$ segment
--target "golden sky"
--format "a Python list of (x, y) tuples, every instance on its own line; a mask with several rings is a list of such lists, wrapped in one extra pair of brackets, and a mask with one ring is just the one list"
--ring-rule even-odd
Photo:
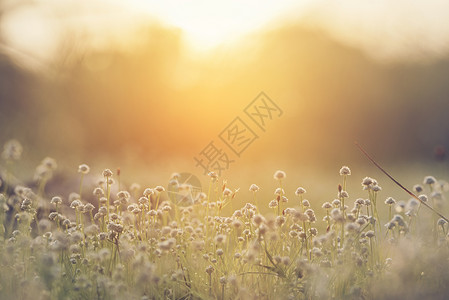
[(440, 0), (422, 1), (387, 1), (361, 1), (353, 0), (333, 1), (329, 0), (313, 1), (309, 0), (261, 1), (204, 1), (200, 0), (180, 1), (155, 1), (149, 0), (111, 1), (96, 0), (90, 1), (64, 1), (54, 0), (40, 1), (18, 4), (11, 0), (4, 0), (2, 5), (4, 12), (1, 22), (2, 33), (6, 44), (15, 50), (47, 63), (69, 35), (82, 37), (90, 47), (128, 47), (136, 42), (134, 38), (139, 27), (150, 22), (157, 22), (179, 31), (185, 44), (196, 53), (212, 51), (218, 46), (231, 47), (250, 34), (261, 30), (268, 30), (281, 24), (292, 22), (304, 22), (310, 26), (322, 28), (344, 42), (362, 49), (375, 57), (391, 59), (442, 55), (447, 49), (449, 42), (448, 16), (449, 6), (447, 1)]

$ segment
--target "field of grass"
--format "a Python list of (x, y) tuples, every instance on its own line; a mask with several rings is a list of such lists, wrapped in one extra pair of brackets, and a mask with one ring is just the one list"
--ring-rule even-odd
[[(449, 209), (445, 201), (449, 188), (445, 181), (417, 174), (415, 187), (409, 189), (418, 197), (405, 201), (390, 198), (388, 193), (397, 194), (398, 190), (383, 190), (380, 182), (370, 177), (354, 178), (348, 166), (335, 171), (341, 178), (335, 185), (335, 197), (308, 201), (307, 185), (287, 191), (288, 174), (280, 170), (261, 175), (272, 179), (275, 186), (270, 197), (260, 193), (258, 183), (231, 189), (226, 180), (211, 172), (206, 186), (200, 191), (181, 181), (177, 172), (169, 178), (161, 178), (161, 185), (148, 187), (137, 184), (127, 184), (120, 172), (105, 169), (101, 174), (91, 174), (89, 166), (82, 164), (71, 174), (80, 185), (74, 190), (64, 191), (64, 195), (49, 194), (46, 189), (57, 166), (53, 159), (47, 157), (34, 171), (34, 181), (26, 186), (13, 175), (22, 151), (21, 145), (13, 140), (5, 144), (0, 165), (0, 299), (446, 299), (449, 294), (449, 264), (448, 223), (444, 216)], [(96, 175), (101, 179), (92, 187), (85, 181)], [(358, 191), (349, 189), (349, 181), (360, 183)], [(362, 193), (363, 197), (351, 196)], [(240, 208), (236, 203), (244, 203)]]

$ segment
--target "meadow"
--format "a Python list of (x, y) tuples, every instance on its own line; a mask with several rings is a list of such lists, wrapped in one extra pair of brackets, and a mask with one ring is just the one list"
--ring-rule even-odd
[[(449, 188), (446, 182), (429, 175), (417, 176), (417, 184), (409, 188), (417, 197), (404, 202), (388, 196), (389, 191), (382, 190), (381, 183), (372, 177), (354, 178), (349, 167), (345, 166), (334, 171), (340, 174), (340, 181), (335, 183), (335, 198), (308, 200), (307, 186), (300, 186), (293, 190), (283, 189), (289, 178), (284, 171), (268, 172), (262, 176), (271, 177), (276, 187), (269, 198), (260, 196), (257, 183), (235, 189), (228, 186), (227, 180), (210, 171), (208, 185), (199, 190), (180, 180), (180, 174), (174, 173), (164, 187), (167, 178), (161, 178), (161, 185), (148, 187), (135, 183), (128, 184), (118, 170), (106, 169), (99, 174), (92, 174), (88, 165), (82, 163), (72, 175), (80, 185), (74, 190), (65, 191), (65, 196), (47, 193), (46, 186), (50, 184), (58, 163), (47, 156), (35, 170), (33, 182), (26, 185), (13, 175), (20, 160), (23, 148), (17, 141), (11, 140), (4, 145), (1, 168), (0, 221), (0, 299), (7, 299), (444, 299), (449, 295), (448, 226), (444, 213), (449, 210), (445, 201)], [(360, 182), (359, 191), (348, 190), (348, 181)], [(85, 183), (92, 177), (99, 178), (93, 186)], [(363, 192), (363, 198), (350, 196)], [(236, 207), (236, 203), (246, 203), (241, 207)]]

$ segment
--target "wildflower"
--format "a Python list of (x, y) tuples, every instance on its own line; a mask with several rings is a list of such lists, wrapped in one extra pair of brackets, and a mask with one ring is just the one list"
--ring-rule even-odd
[(365, 224), (366, 222), (366, 220), (364, 218), (360, 217), (355, 221), (355, 222), (361, 226)]
[(331, 212), (331, 214), (330, 214), (333, 220), (337, 222), (345, 220), (344, 219), (342, 213), (341, 215), (341, 210), (337, 208), (334, 208)]
[(281, 188), (277, 188), (274, 193), (276, 195), (280, 195), (285, 194), (283, 189)]
[(220, 256), (224, 254), (224, 253), (223, 249), (219, 248), (216, 250), (217, 257), (218, 256)]
[(338, 199), (334, 199), (332, 202), (332, 205), (334, 205), (334, 207), (339, 207), (341, 203), (342, 202)]
[(156, 191), (160, 193), (165, 191), (165, 188), (161, 186), (157, 186), (153, 189)]
[(252, 192), (257, 192), (261, 189), (255, 184), (251, 184), (250, 188), (248, 189)]
[(107, 202), (107, 198), (105, 197), (101, 197), (99, 200), (99, 202), (100, 204), (105, 205)]
[(75, 200), (79, 200), (81, 199), (79, 194), (77, 193), (70, 193), (69, 196), (69, 201), (70, 203), (74, 201)]
[(340, 175), (344, 176), (351, 175), (351, 171), (349, 167), (345, 166), (343, 166), (340, 170)]
[(207, 274), (211, 275), (214, 271), (214, 267), (211, 265), (210, 265), (205, 269), (207, 270), (205, 270)]
[(375, 234), (373, 230), (370, 230), (366, 232), (365, 235), (367, 238), (372, 238), (376, 235)]
[(433, 191), (430, 195), (431, 199), (442, 200), (443, 198), (443, 197), (442, 193), (441, 193), (437, 191)]
[(256, 226), (260, 226), (264, 221), (265, 223), (265, 219), (262, 215), (258, 214), (253, 217), (253, 221)]
[(79, 164), (78, 171), (78, 172), (84, 175), (88, 174), (90, 170), (90, 167), (86, 164), (81, 164), (80, 166)]
[(80, 200), (76, 199), (77, 200), (73, 200), (70, 205), (71, 208), (75, 208), (75, 209), (81, 206), (82, 206), (82, 204)]
[(228, 189), (230, 188), (225, 188), (223, 191), (223, 196), (226, 197), (230, 196), (232, 194), (232, 190)]
[(109, 222), (108, 226), (107, 227), (108, 231), (114, 232), (117, 233), (122, 233), (124, 228), (123, 225), (112, 222)]
[(47, 157), (42, 160), (41, 165), (49, 169), (50, 170), (56, 170), (57, 166), (56, 160), (52, 158), (48, 157)]
[(84, 204), (84, 212), (89, 212), (93, 211), (94, 207), (95, 208), (93, 204), (89, 203), (88, 202), (85, 206)]
[(231, 224), (234, 228), (238, 229), (242, 227), (243, 225), (243, 224), (240, 220), (236, 219), (237, 220), (233, 220)]
[(344, 191), (342, 191), (338, 193), (338, 197), (341, 198), (348, 198), (349, 196), (348, 192)]
[(40, 165), (36, 168), (34, 176), (34, 180), (38, 181), (47, 180), (51, 178), (52, 176), (52, 170), (47, 167), (43, 165)]
[(421, 193), (423, 191), (423, 187), (421, 185), (417, 184), (413, 186), (413, 190), (417, 193)]
[(373, 179), (369, 177), (365, 177), (362, 181), (362, 186), (367, 187), (373, 184)]
[(104, 206), (100, 207), (98, 210), (98, 214), (101, 216), (105, 216), (107, 213), (107, 208)]
[(125, 191), (120, 191), (117, 193), (117, 197), (120, 198), (124, 198), (129, 199), (130, 197), (130, 196), (129, 192)]
[(220, 284), (225, 285), (227, 282), (227, 278), (224, 276), (220, 277), (219, 280)]
[(219, 244), (220, 243), (224, 243), (226, 240), (226, 236), (222, 234), (217, 234), (219, 235), (215, 236), (215, 242)]
[(309, 221), (309, 217), (308, 215), (303, 213), (299, 211), (295, 211), (293, 214), (293, 220), (297, 222), (302, 222)]
[(276, 223), (278, 227), (280, 227), (284, 224), (286, 220), (284, 216), (277, 216), (276, 219)]
[(437, 182), (435, 178), (436, 177), (430, 176), (426, 176), (423, 181), (423, 184), (431, 185), (436, 183)]
[(310, 207), (310, 202), (308, 200), (304, 199), (302, 202), (302, 205), (305, 207)]
[(102, 188), (98, 187), (96, 187), (93, 191), (93, 195), (99, 197), (101, 197), (105, 195), (104, 190)]
[(405, 227), (406, 225), (406, 224), (402, 216), (400, 215), (394, 215), (393, 219), (389, 222), (394, 222), (398, 224), (400, 226)]
[(103, 176), (107, 178), (112, 176), (113, 174), (113, 172), (109, 169), (105, 169), (103, 172)]
[(309, 234), (312, 236), (316, 236), (318, 233), (318, 229), (313, 227), (309, 229)]
[(325, 202), (322, 206), (322, 208), (327, 209), (328, 209), (332, 208), (332, 204), (328, 202)]
[(278, 206), (278, 202), (275, 200), (271, 200), (269, 203), (269, 207), (272, 208), (274, 208)]
[(444, 226), (447, 222), (447, 221), (441, 218), (437, 221), (437, 224), (440, 226)]
[(385, 204), (390, 205), (395, 204), (396, 202), (396, 200), (391, 197), (389, 197), (385, 200)]
[(62, 204), (62, 199), (60, 198), (62, 197), (56, 196), (52, 198), (50, 202), (50, 203), (54, 205), (58, 205)]
[(211, 179), (213, 182), (217, 182), (216, 181), (218, 178), (218, 174), (215, 172), (212, 171), (208, 173), (208, 175)]
[(372, 188), (371, 188), (374, 192), (378, 192), (382, 190), (382, 188), (378, 185), (374, 185), (376, 186), (372, 186)]
[(300, 187), (298, 187), (295, 192), (296, 195), (298, 196), (307, 192), (306, 191), (304, 188)]
[(359, 227), (357, 223), (347, 223), (346, 226), (346, 230), (349, 232), (355, 232), (357, 231)]
[(274, 179), (278, 180), (282, 180), (286, 178), (286, 173), (284, 171), (278, 170), (274, 173)]
[(146, 197), (150, 197), (153, 193), (154, 195), (154, 190), (150, 188), (146, 188), (143, 193), (143, 195)]
[(413, 210), (414, 210), (419, 206), (419, 202), (414, 198), (413, 198), (409, 199), (409, 200), (407, 204), (408, 209)]
[(428, 201), (428, 197), (426, 195), (422, 194), (417, 197), (422, 201), (420, 202), (427, 202)]
[(21, 144), (16, 140), (13, 139), (6, 142), (4, 146), (4, 151), (3, 149), (2, 155), (3, 159), (8, 160), (19, 160), (22, 154), (23, 149)]

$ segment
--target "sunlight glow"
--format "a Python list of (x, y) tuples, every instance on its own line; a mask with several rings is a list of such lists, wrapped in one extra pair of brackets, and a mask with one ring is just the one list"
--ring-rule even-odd
[(208, 50), (223, 43), (232, 41), (252, 31), (256, 30), (270, 22), (278, 19), (285, 15), (288, 11), (293, 10), (298, 11), (310, 2), (309, 0), (296, 1), (292, 0), (280, 1), (259, 1), (255, 0), (243, 1), (234, 0), (228, 1), (207, 1), (199, 0), (181, 1), (171, 0), (165, 1), (149, 0), (135, 0), (126, 2), (127, 7), (136, 9), (142, 12), (146, 12), (156, 19), (181, 29), (186, 38), (187, 43), (196, 50)]

